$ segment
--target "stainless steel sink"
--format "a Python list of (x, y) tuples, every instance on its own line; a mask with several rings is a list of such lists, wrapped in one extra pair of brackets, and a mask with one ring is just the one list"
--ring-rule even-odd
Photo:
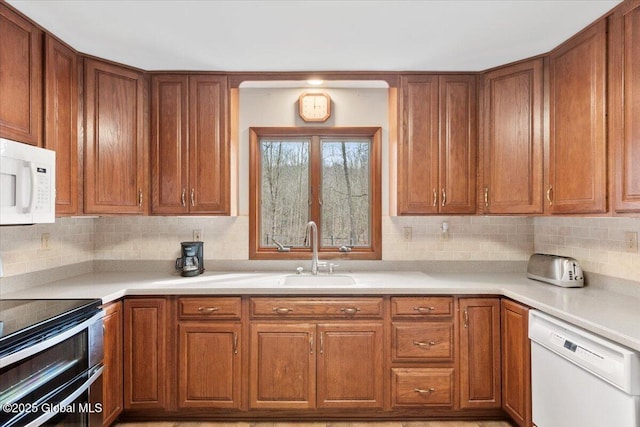
[(339, 274), (323, 275), (296, 274), (285, 276), (282, 280), (282, 286), (299, 287), (339, 287), (352, 286), (356, 285), (355, 279), (348, 275), (337, 275)]

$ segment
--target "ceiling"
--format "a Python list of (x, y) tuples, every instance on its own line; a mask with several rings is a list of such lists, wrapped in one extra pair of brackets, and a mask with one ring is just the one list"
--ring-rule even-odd
[(81, 52), (148, 70), (283, 71), (479, 71), (547, 52), (607, 12), (621, 1), (614, 0), (310, 0), (7, 0), (10, 4)]

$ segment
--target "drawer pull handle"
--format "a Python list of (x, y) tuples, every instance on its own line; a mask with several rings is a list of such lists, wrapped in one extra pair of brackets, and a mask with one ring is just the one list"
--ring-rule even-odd
[(425, 342), (421, 342), (415, 341), (414, 340), (413, 345), (421, 347), (429, 347), (434, 346), (436, 343), (433, 341)]
[(361, 310), (360, 309), (360, 308), (353, 307), (350, 307), (346, 308), (341, 308), (340, 311), (345, 314), (350, 315), (354, 315)]
[(199, 308), (198, 306), (198, 311), (205, 314), (212, 313), (218, 311), (219, 311), (219, 307), (208, 307), (200, 306)]
[(436, 391), (436, 389), (434, 388), (425, 389), (415, 388), (414, 391), (415, 392), (422, 394), (428, 394), (432, 393)]
[(413, 307), (413, 310), (418, 312), (421, 313), (429, 313), (435, 310), (435, 307), (431, 306), (429, 307)]
[(293, 309), (292, 308), (282, 307), (275, 307), (271, 310), (279, 314), (286, 314), (293, 311)]

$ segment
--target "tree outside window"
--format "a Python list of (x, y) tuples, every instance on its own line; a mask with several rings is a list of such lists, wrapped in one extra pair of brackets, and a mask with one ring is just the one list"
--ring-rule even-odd
[(308, 128), (251, 128), (251, 145), (250, 258), (255, 259), (302, 259), (310, 256), (310, 242), (306, 241), (306, 224), (312, 220), (318, 225), (320, 254), (325, 258), (380, 259), (380, 128)]

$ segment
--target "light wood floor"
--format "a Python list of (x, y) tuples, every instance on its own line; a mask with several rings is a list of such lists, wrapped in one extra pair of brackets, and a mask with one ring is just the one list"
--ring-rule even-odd
[(225, 422), (148, 422), (142, 423), (117, 423), (113, 427), (511, 427), (510, 423), (495, 421), (415, 421), (409, 422), (391, 421), (389, 422)]

